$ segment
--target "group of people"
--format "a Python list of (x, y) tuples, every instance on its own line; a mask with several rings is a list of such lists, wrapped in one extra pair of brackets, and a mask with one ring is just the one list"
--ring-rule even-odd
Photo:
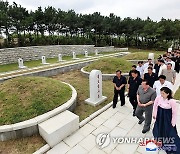
[[(134, 65), (132, 66), (132, 70), (130, 70), (128, 79), (124, 76), (123, 76), (121, 71), (119, 70), (116, 71), (116, 75), (113, 80), (114, 85), (114, 89), (113, 108), (116, 108), (117, 103), (118, 99), (118, 95), (120, 95), (121, 106), (125, 105), (125, 90), (127, 84), (127, 92), (129, 100), (132, 105), (133, 109), (133, 116), (136, 116), (139, 120), (138, 125), (144, 122), (144, 126), (142, 132), (143, 133), (149, 132), (152, 119), (152, 117), (155, 121), (153, 132), (154, 138), (158, 139), (161, 138), (175, 138), (176, 152), (173, 153), (180, 153), (180, 139), (178, 136), (176, 128), (177, 111), (176, 102), (173, 98), (173, 94), (172, 90), (176, 80), (176, 74), (179, 73), (180, 67), (180, 51), (174, 51), (170, 52), (167, 52), (163, 55), (159, 56), (155, 65), (150, 57), (147, 62), (143, 64), (143, 60), (138, 62), (138, 66)], [(172, 150), (167, 151), (167, 153), (172, 153)], [(165, 145), (165, 144), (162, 140), (162, 144)], [(145, 116), (142, 115), (145, 113)]]

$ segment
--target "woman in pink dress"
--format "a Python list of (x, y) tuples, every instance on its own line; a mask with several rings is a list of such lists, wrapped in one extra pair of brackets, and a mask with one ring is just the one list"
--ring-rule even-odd
[(153, 135), (156, 141), (163, 143), (161, 148), (166, 151), (167, 154), (180, 154), (180, 139), (178, 135), (176, 127), (177, 112), (177, 108), (176, 99), (175, 101), (172, 97), (172, 92), (169, 88), (165, 87), (164, 87), (160, 89), (161, 93), (161, 96), (159, 96), (155, 99), (153, 109), (153, 118), (156, 120), (154, 126), (153, 131)]

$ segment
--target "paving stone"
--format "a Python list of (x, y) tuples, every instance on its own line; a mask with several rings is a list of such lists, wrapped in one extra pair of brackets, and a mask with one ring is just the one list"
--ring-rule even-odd
[(94, 130), (97, 128), (95, 127), (88, 123), (89, 124), (84, 125), (83, 127), (78, 130), (79, 133), (86, 137), (87, 136)]
[(121, 122), (118, 126), (128, 131), (130, 131), (136, 123), (136, 122), (128, 120), (129, 119), (125, 119), (122, 121)]
[(91, 134), (89, 135), (78, 144), (80, 145), (85, 149), (88, 151), (92, 150), (96, 145), (96, 140), (95, 142), (96, 137), (93, 135)]
[(82, 147), (78, 144), (79, 145), (77, 145), (67, 152), (66, 154), (87, 154), (88, 152)]
[(98, 127), (103, 123), (106, 121), (106, 120), (98, 116), (98, 117), (95, 118), (88, 123), (90, 124), (97, 128)]
[(71, 147), (72, 147), (79, 143), (81, 140), (85, 138), (84, 136), (77, 132), (75, 132), (75, 133), (65, 139), (64, 140), (65, 143)]
[(103, 150), (98, 148), (98, 147), (95, 146), (88, 154), (106, 154)]
[(110, 129), (102, 125), (101, 126), (97, 128), (97, 129), (92, 132), (92, 134), (96, 136), (101, 133), (110, 133)]
[(70, 147), (62, 141), (62, 142), (59, 143), (59, 144), (54, 147), (52, 147), (54, 148), (50, 150), (46, 153), (49, 154), (60, 154), (58, 153), (65, 154), (69, 149), (70, 151)]
[(118, 146), (116, 148), (117, 150), (125, 154), (134, 154), (135, 153), (138, 146), (138, 144), (118, 144)]
[(114, 128), (120, 123), (112, 118), (111, 118), (109, 119), (105, 122), (103, 124), (104, 126), (112, 130)]

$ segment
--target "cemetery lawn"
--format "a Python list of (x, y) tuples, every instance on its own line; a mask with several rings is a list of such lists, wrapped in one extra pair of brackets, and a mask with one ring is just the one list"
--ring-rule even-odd
[(143, 50), (133, 49), (129, 51), (133, 51), (129, 54), (124, 56), (123, 58), (127, 60), (147, 60), (148, 56), (148, 55), (150, 52), (155, 54), (155, 58), (156, 60), (159, 56), (160, 55), (164, 54), (166, 52), (162, 51), (157, 51)]
[[(90, 115), (104, 106), (112, 101), (113, 97), (113, 84), (111, 80), (103, 81), (103, 95), (106, 96), (107, 96), (107, 100), (96, 107), (94, 107), (90, 105), (85, 103), (85, 101), (88, 97), (89, 99), (89, 79), (85, 77), (81, 74), (80, 70), (76, 70), (76, 71), (69, 72), (62, 74), (57, 75), (52, 77), (54, 79), (55, 79), (69, 83), (73, 86), (74, 86), (77, 91), (78, 95), (77, 101), (77, 105), (75, 109), (74, 113), (80, 116), (80, 121), (81, 121)], [(118, 105), (120, 105), (119, 103)]]
[(85, 71), (90, 72), (94, 69), (101, 70), (102, 73), (105, 74), (115, 74), (116, 70), (121, 70), (123, 74), (124, 73), (129, 72), (130, 69), (131, 71), (132, 63), (122, 58), (104, 58), (99, 60), (98, 60), (88, 65), (84, 68)]
[(174, 97), (176, 100), (180, 100), (180, 87), (176, 92)]
[(0, 142), (0, 154), (31, 154), (36, 151), (44, 145), (47, 143), (38, 135), (34, 135), (34, 136), (18, 139), (8, 141)]
[(71, 98), (72, 92), (71, 88), (67, 85), (56, 80), (50, 79), (51, 78), (39, 77), (18, 77), (20, 78), (16, 78), (8, 80), (0, 84), (0, 125), (11, 124), (12, 124), (33, 118), (37, 116), (47, 112), (61, 105), (67, 101)]
[[(14, 63), (10, 64), (0, 65), (0, 73), (5, 72), (13, 71), (18, 70), (18, 63)], [(45, 66), (43, 65), (41, 60), (33, 60), (31, 61), (26, 61), (24, 62), (24, 66), (28, 66), (26, 67), (31, 68), (41, 66)], [(46, 62), (52, 64), (58, 63), (58, 59), (57, 57), (55, 58), (48, 58), (47, 57)], [(71, 61), (72, 60), (72, 56), (63, 56), (63, 58), (62, 59), (67, 61)], [(101, 54), (105, 55), (119, 52), (117, 51), (115, 52), (104, 52)], [(81, 59), (85, 59), (84, 55), (77, 55), (76, 57)], [(95, 58), (95, 55), (93, 54), (89, 54), (89, 56), (94, 56)], [(46, 66), (48, 66), (47, 64)]]

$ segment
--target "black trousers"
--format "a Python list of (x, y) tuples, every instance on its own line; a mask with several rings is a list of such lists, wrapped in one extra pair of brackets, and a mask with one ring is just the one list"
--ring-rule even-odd
[(132, 105), (134, 110), (136, 110), (138, 102), (137, 101), (137, 95), (133, 95), (131, 96), (130, 94), (129, 99), (129, 100)]
[(118, 99), (118, 94), (120, 97), (121, 105), (122, 107), (125, 103), (125, 96), (124, 92), (125, 94), (125, 89), (118, 90), (114, 89), (114, 94), (113, 103), (113, 107), (117, 107), (116, 106)]

